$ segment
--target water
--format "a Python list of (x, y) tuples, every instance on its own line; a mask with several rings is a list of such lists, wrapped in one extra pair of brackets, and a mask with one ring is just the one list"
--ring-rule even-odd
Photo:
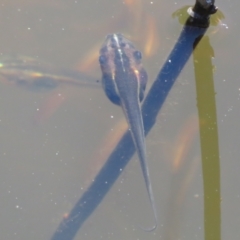
[[(114, 105), (107, 99), (102, 90), (83, 87), (61, 86), (51, 91), (30, 91), (1, 81), (0, 98), (0, 136), (1, 148), (0, 188), (1, 192), (0, 207), (1, 239), (50, 239), (63, 217), (67, 215), (89, 184), (104, 160), (114, 147), (113, 143), (123, 131), (118, 131), (125, 124), (121, 108)], [(196, 86), (192, 59), (191, 57), (175, 84), (158, 116), (157, 121), (146, 139), (149, 165), (160, 225), (155, 232), (146, 233), (139, 227), (152, 225), (153, 218), (137, 156), (135, 155), (103, 201), (81, 228), (75, 239), (186, 239), (204, 239), (203, 206), (203, 180), (201, 164), (201, 153), (198, 124), (198, 110), (196, 106)], [(170, 15), (177, 10), (189, 4), (189, 1), (161, 1), (157, 2), (139, 1), (129, 6), (120, 1), (33, 1), (21, 1), (0, 1), (0, 30), (1, 40), (0, 51), (1, 55), (15, 54), (28, 56), (46, 61), (58, 67), (80, 70), (90, 76), (99, 79), (100, 71), (96, 57), (88, 63), (89, 53), (98, 51), (107, 33), (120, 32), (126, 35), (143, 53), (144, 66), (149, 76), (148, 90), (173, 47), (183, 27)], [(216, 0), (216, 4), (225, 16), (222, 26), (211, 27), (207, 35), (214, 50), (214, 80), (216, 96), (221, 178), (221, 227), (222, 239), (238, 239), (240, 219), (239, 207), (239, 152), (238, 141), (240, 87), (238, 76), (238, 47), (238, 1), (220, 3)], [(145, 49), (146, 43), (152, 47), (152, 51)]]

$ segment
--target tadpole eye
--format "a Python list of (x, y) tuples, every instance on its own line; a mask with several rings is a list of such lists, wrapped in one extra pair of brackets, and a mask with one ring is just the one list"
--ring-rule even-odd
[(137, 60), (141, 60), (142, 59), (142, 55), (140, 51), (135, 51), (133, 55), (134, 55), (134, 56)]
[(102, 55), (100, 55), (99, 58), (99, 63), (102, 65), (106, 63), (107, 61), (107, 60), (106, 56)]
[(113, 49), (117, 46), (113, 43), (111, 45), (112, 50)]

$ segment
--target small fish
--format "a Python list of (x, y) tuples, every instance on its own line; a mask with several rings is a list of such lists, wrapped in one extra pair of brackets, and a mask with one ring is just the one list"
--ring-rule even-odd
[(113, 103), (121, 106), (128, 122), (133, 140), (139, 157), (142, 170), (148, 193), (152, 208), (154, 213), (155, 225), (149, 229), (144, 229), (147, 231), (153, 231), (157, 226), (157, 214), (154, 199), (152, 188), (149, 176), (149, 172), (147, 162), (144, 129), (140, 104), (144, 97), (144, 93), (147, 82), (147, 74), (141, 63), (141, 52), (137, 51), (132, 43), (120, 34), (112, 34), (107, 36), (105, 41), (100, 51), (100, 55), (99, 60), (102, 72), (102, 82), (103, 88), (107, 96)]
[(92, 78), (80, 72), (72, 70), (56, 67), (50, 64), (45, 63), (36, 59), (24, 56), (14, 56), (16, 57), (9, 56), (4, 57), (0, 57), (0, 75), (6, 83), (13, 84), (32, 90), (51, 90), (57, 87), (61, 84), (70, 85), (92, 87), (100, 87), (100, 81)]

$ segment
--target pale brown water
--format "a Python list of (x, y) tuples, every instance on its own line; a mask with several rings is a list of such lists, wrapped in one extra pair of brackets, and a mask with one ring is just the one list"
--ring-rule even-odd
[[(10, 240), (31, 239), (50, 239), (64, 215), (70, 211), (83, 192), (99, 164), (96, 156), (102, 156), (100, 147), (106, 141), (105, 148), (112, 148), (111, 140), (105, 140), (108, 133), (117, 131), (116, 124), (124, 117), (121, 109), (110, 102), (101, 89), (77, 88), (63, 86), (51, 91), (34, 92), (1, 83), (0, 94), (0, 217), (0, 239)], [(78, 233), (75, 239), (189, 239), (204, 240), (203, 205), (203, 182), (201, 168), (201, 156), (193, 63), (190, 59), (171, 91), (159, 115), (156, 123), (147, 138), (147, 150), (152, 183), (159, 217), (159, 227), (153, 233), (145, 233), (139, 226), (147, 227), (152, 225), (153, 218), (137, 156), (133, 158), (104, 200), (86, 222)], [(89, 52), (99, 48), (107, 33), (120, 32), (128, 36), (143, 53), (145, 67), (149, 75), (149, 88), (174, 45), (182, 27), (171, 15), (178, 9), (192, 3), (188, 1), (160, 1), (156, 2), (138, 1), (132, 9), (121, 1), (68, 1), (38, 0), (6, 1), (0, 0), (0, 34), (1, 38), (0, 51), (1, 55), (16, 54), (38, 58), (60, 67), (80, 69), (99, 80), (101, 73), (96, 59), (91, 67), (81, 69)], [(239, 4), (238, 0), (220, 2), (216, 0), (216, 4), (225, 16), (224, 22), (229, 26), (210, 27), (208, 35), (215, 54), (213, 62), (215, 66), (214, 77), (216, 96), (221, 178), (221, 229), (222, 239), (237, 239), (240, 234), (240, 192), (239, 188), (240, 174), (239, 122), (240, 116), (239, 51)], [(148, 57), (144, 55), (144, 48), (149, 26), (146, 22), (149, 15), (156, 24), (156, 29), (159, 45), (155, 45), (154, 53)], [(39, 111), (60, 96), (66, 100), (52, 114), (38, 115)], [(180, 158), (180, 149), (185, 138), (189, 140), (183, 145), (185, 154)], [(173, 168), (177, 158), (181, 160), (179, 167)]]

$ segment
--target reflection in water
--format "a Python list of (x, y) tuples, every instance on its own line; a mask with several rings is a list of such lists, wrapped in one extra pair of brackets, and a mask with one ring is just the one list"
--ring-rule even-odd
[(198, 120), (196, 116), (191, 116), (186, 122), (182, 128), (180, 132), (176, 142), (175, 147), (173, 147), (173, 155), (172, 159), (174, 160), (172, 166), (173, 164), (173, 172), (177, 172), (184, 164), (183, 162), (186, 158), (186, 156), (191, 148), (193, 144), (194, 138), (195, 140), (196, 135), (199, 130), (198, 125)]
[[(201, 145), (203, 179), (204, 209), (204, 226), (205, 240), (221, 240), (221, 212), (220, 205), (221, 201), (220, 194), (220, 165), (219, 158), (218, 135), (216, 110), (215, 95), (213, 77), (213, 70), (214, 68), (211, 61), (214, 56), (213, 48), (211, 46), (208, 37), (204, 36), (197, 39), (194, 44), (194, 48), (193, 57), (195, 74), (197, 98), (197, 103), (199, 118), (200, 141)], [(186, 163), (174, 174), (172, 183), (174, 187), (169, 198), (169, 206), (166, 235), (166, 239), (171, 240), (176, 239), (178, 235), (179, 226), (181, 222), (178, 217), (182, 201), (179, 201), (179, 197), (184, 198), (186, 193), (186, 188), (189, 183), (189, 179), (192, 177), (197, 165), (197, 159), (194, 159), (191, 163)]]
[[(17, 86), (24, 88), (28, 90), (37, 91), (51, 91), (55, 89), (60, 86), (68, 86), (93, 88), (97, 88), (101, 89), (101, 85), (100, 81), (90, 77), (86, 75), (81, 72), (69, 69), (65, 69), (48, 64), (37, 59), (32, 58), (25, 56), (2, 56), (0, 59), (0, 80), (5, 83), (10, 85)], [(53, 93), (50, 97), (40, 108), (33, 120), (38, 124), (43, 122), (51, 116), (59, 107), (65, 100), (65, 98), (62, 94), (58, 93)]]
[(198, 125), (198, 120), (197, 116), (191, 116), (186, 122), (179, 133), (176, 139), (176, 142), (173, 146), (173, 159), (171, 180), (171, 184), (169, 189), (171, 189), (170, 194), (168, 198), (168, 202), (166, 212), (166, 226), (164, 230), (164, 239), (171, 240), (178, 239), (180, 230), (182, 227), (182, 221), (184, 205), (186, 201), (187, 194), (195, 176), (197, 171), (200, 164), (200, 160), (197, 156), (193, 159), (188, 157), (190, 151), (193, 146), (199, 130)]
[(221, 212), (220, 205), (221, 201), (220, 192), (220, 171), (218, 133), (217, 121), (216, 106), (213, 73), (212, 57), (214, 56), (213, 49), (210, 44), (209, 39), (206, 35), (200, 42), (198, 38), (195, 43), (196, 47), (193, 55), (194, 59), (194, 66), (196, 83), (197, 103), (199, 118), (200, 137), (202, 161), (203, 182), (204, 192), (204, 216), (205, 240), (221, 240)]
[(67, 69), (59, 68), (32, 58), (24, 56), (17, 56), (15, 57), (5, 56), (0, 58), (0, 72), (1, 80), (9, 84), (16, 85), (28, 89), (37, 91), (42, 90), (51, 90), (61, 85), (71, 85), (81, 87), (100, 87), (100, 81), (97, 80), (77, 71)]

